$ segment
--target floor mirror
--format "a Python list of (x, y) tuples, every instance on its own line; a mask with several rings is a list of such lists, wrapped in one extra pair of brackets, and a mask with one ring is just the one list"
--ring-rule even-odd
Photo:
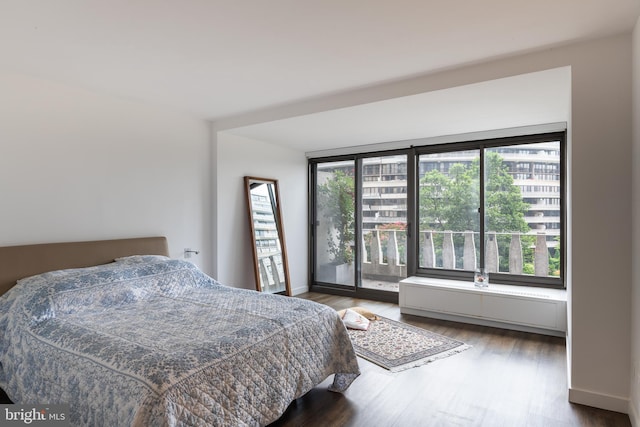
[(279, 194), (278, 181), (274, 179), (261, 178), (249, 176), (244, 177), (251, 236), (256, 290), (263, 292), (291, 295), (289, 272)]

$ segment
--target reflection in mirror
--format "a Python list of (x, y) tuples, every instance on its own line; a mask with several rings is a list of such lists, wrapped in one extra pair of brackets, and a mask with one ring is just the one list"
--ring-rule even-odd
[(276, 293), (291, 295), (288, 266), (282, 219), (279, 203), (279, 196), (277, 180), (244, 176), (253, 249), (254, 269), (257, 290), (270, 293)]

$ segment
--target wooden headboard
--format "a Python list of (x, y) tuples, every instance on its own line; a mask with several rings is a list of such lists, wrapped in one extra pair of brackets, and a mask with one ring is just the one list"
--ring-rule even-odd
[(54, 243), (16, 246), (0, 247), (0, 296), (6, 292), (15, 285), (17, 280), (37, 274), (60, 269), (85, 267), (113, 262), (115, 258), (133, 255), (162, 255), (169, 256), (168, 245), (165, 237), (148, 237), (144, 238), (136, 238), (94, 241)]

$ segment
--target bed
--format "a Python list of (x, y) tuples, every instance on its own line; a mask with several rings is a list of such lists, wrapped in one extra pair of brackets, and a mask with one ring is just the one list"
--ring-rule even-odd
[(5, 247), (0, 249), (0, 350), (0, 386), (14, 403), (69, 404), (69, 417), (72, 425), (146, 426), (207, 425), (266, 425), (278, 419), (292, 401), (334, 374), (331, 391), (344, 391), (359, 374), (358, 363), (346, 330), (338, 314), (329, 307), (305, 300), (224, 286), (206, 275), (190, 262), (168, 258), (166, 238), (152, 238)]

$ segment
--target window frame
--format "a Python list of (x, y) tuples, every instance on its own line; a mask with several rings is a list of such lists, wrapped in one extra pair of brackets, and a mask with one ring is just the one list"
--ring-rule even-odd
[[(480, 240), (480, 266), (484, 263), (485, 222), (484, 217), (484, 149), (555, 141), (559, 141), (560, 157), (559, 165), (560, 185), (559, 205), (560, 225), (560, 277), (524, 275), (516, 275), (503, 272), (490, 274), (490, 282), (531, 287), (547, 287), (564, 289), (566, 285), (567, 247), (566, 234), (567, 220), (566, 216), (567, 194), (566, 177), (567, 173), (566, 152), (566, 131), (561, 131), (482, 139), (426, 145), (417, 145), (402, 149), (382, 150), (313, 158), (308, 159), (309, 183), (308, 191), (309, 233), (309, 281), (312, 291), (322, 291), (344, 295), (351, 295), (355, 292), (358, 296), (387, 300), (389, 292), (365, 289), (361, 288), (360, 268), (361, 244), (356, 238), (355, 263), (355, 279), (353, 289), (340, 285), (333, 285), (315, 281), (316, 245), (314, 233), (316, 220), (315, 203), (316, 171), (317, 165), (323, 163), (349, 160), (354, 161), (355, 171), (355, 234), (360, 237), (363, 217), (361, 204), (363, 171), (363, 158), (407, 154), (407, 275), (412, 276), (469, 281), (473, 281), (473, 271), (447, 270), (440, 268), (425, 268), (419, 267), (418, 213), (419, 209), (418, 197), (419, 181), (419, 155), (478, 149), (480, 153)], [(536, 173), (556, 173), (542, 170)], [(424, 140), (415, 140), (418, 144)]]
[[(327, 156), (308, 159), (308, 205), (309, 221), (308, 226), (309, 272), (308, 277), (311, 291), (398, 303), (398, 293), (362, 287), (361, 267), (362, 249), (359, 237), (362, 232), (363, 211), (362, 207), (363, 175), (363, 160), (372, 157), (403, 155), (407, 155), (407, 207), (408, 217), (413, 201), (413, 182), (411, 178), (413, 174), (414, 154), (412, 148), (385, 150), (333, 156)], [(354, 177), (355, 211), (355, 233), (356, 237), (354, 259), (354, 285), (335, 284), (318, 281), (316, 277), (316, 256), (315, 225), (317, 221), (317, 212), (315, 212), (317, 179), (316, 173), (318, 165), (324, 163), (340, 162), (341, 161), (353, 161), (355, 168)], [(407, 253), (407, 275), (410, 276), (410, 253)], [(406, 248), (409, 252), (409, 243)]]
[[(484, 266), (485, 250), (485, 216), (484, 189), (485, 177), (484, 164), (485, 150), (491, 148), (559, 141), (560, 157), (559, 163), (560, 185), (560, 277), (521, 275), (510, 274), (505, 272), (490, 273), (490, 282), (494, 283), (538, 287), (565, 288), (566, 264), (566, 149), (566, 131), (526, 135), (476, 140), (414, 147), (415, 157), (415, 170), (419, 172), (419, 159), (421, 154), (430, 154), (469, 150), (479, 150), (480, 156), (480, 170), (479, 174), (480, 186), (480, 243), (480, 258), (479, 267)], [(461, 270), (450, 270), (439, 268), (424, 268), (419, 266), (418, 258), (419, 250), (419, 239), (415, 238), (409, 240), (413, 254), (413, 268), (409, 273), (414, 276), (469, 281), (473, 280), (473, 272)], [(417, 191), (420, 177), (418, 172), (412, 177), (415, 190), (414, 199), (415, 206), (411, 213), (413, 216), (410, 221), (413, 226), (412, 236), (418, 236), (418, 212), (419, 208)]]

